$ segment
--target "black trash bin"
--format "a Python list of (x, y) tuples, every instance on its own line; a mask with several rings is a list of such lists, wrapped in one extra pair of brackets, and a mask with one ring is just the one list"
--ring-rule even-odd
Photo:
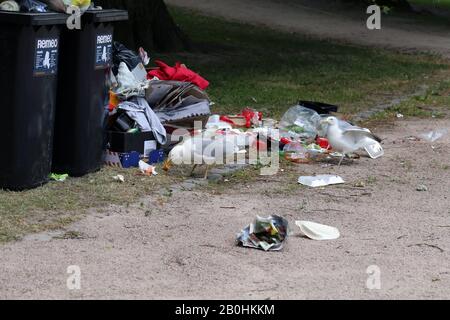
[(2, 100), (0, 106), (0, 137), (1, 141), (0, 162), (0, 189), (17, 190), (29, 189), (47, 183), (51, 167), (55, 100), (56, 96), (60, 35), (62, 24), (65, 28), (67, 16), (62, 14), (52, 13), (32, 13), (0, 12), (0, 85), (2, 92)]
[(57, 101), (53, 161), (53, 173), (67, 173), (72, 176), (78, 177), (99, 170), (102, 165), (103, 152), (105, 145), (105, 108), (108, 104), (109, 96), (109, 76), (112, 63), (112, 51), (114, 24), (119, 21), (128, 20), (128, 12), (121, 10), (97, 10), (85, 12), (82, 17), (82, 30), (68, 30), (63, 31), (61, 42), (61, 52)]

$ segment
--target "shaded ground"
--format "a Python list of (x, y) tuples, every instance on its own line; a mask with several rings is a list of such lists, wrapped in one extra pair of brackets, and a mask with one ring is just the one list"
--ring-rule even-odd
[(382, 30), (371, 31), (366, 28), (366, 21), (368, 16), (363, 8), (355, 10), (350, 6), (344, 10), (340, 7), (321, 1), (315, 4), (315, 1), (299, 0), (282, 1), (277, 0), (165, 0), (168, 4), (197, 10), (209, 15), (213, 15), (248, 23), (268, 26), (285, 31), (296, 32), (326, 39), (332, 39), (373, 46), (394, 48), (409, 51), (422, 51), (438, 53), (450, 58), (450, 48), (448, 23), (433, 26), (418, 16), (412, 19), (407, 16), (393, 17), (382, 17)]
[[(377, 131), (385, 140), (386, 155), (378, 160), (362, 158), (339, 168), (321, 164), (288, 166), (276, 176), (226, 182), (205, 189), (175, 192), (170, 196), (147, 195), (137, 206), (121, 207), (111, 206), (100, 212), (92, 210), (87, 218), (69, 227), (66, 233), (54, 238), (48, 234), (35, 235), (0, 247), (0, 298), (84, 298), (158, 298), (249, 299), (347, 298), (378, 299), (447, 298), (450, 294), (450, 254), (449, 195), (450, 183), (449, 134), (434, 144), (423, 141), (412, 141), (408, 137), (436, 128), (449, 128), (449, 119), (433, 120), (400, 120), (395, 127), (380, 127)], [(292, 225), (295, 219), (310, 220), (338, 227), (343, 235), (339, 240), (324, 242), (316, 242), (295, 236), (290, 238), (283, 252), (269, 253), (234, 246), (234, 235), (257, 215), (274, 214), (284, 215)], [(311, 190), (296, 184), (299, 174), (337, 173), (347, 181), (345, 185)], [(79, 265), (82, 273), (82, 290), (69, 292), (66, 287), (68, 265)], [(366, 290), (366, 268), (375, 264), (381, 268), (381, 290)], [(420, 183), (429, 187), (427, 192), (415, 191)]]
[[(450, 82), (440, 81), (449, 78), (448, 63), (438, 58), (425, 55), (406, 55), (383, 50), (345, 45), (311, 39), (306, 37), (199, 15), (180, 9), (171, 9), (176, 20), (200, 49), (194, 53), (160, 54), (151, 54), (154, 59), (161, 58), (170, 63), (180, 60), (206, 77), (211, 83), (208, 93), (216, 104), (212, 107), (214, 113), (239, 113), (245, 107), (252, 107), (264, 113), (265, 117), (278, 118), (300, 99), (322, 101), (339, 105), (343, 113), (355, 113), (415, 91), (417, 86), (427, 85), (419, 99), (410, 99), (400, 106), (376, 117), (391, 117), (399, 112), (407, 116), (425, 116), (438, 115), (440, 110), (449, 105)], [(163, 189), (180, 180), (180, 175), (167, 176), (163, 174), (148, 178), (138, 175), (139, 169), (122, 170), (104, 167), (100, 172), (80, 178), (70, 179), (64, 183), (54, 182), (37, 189), (20, 193), (0, 191), (0, 243), (17, 239), (25, 234), (61, 227), (82, 217), (85, 209), (113, 204), (125, 205), (134, 203), (141, 196)], [(112, 177), (118, 174), (124, 175), (128, 185), (118, 184)]]

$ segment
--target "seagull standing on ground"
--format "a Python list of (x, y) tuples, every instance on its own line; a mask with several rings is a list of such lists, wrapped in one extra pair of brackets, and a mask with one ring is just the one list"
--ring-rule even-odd
[(245, 154), (246, 150), (239, 150), (235, 136), (217, 136), (213, 137), (207, 136), (192, 137), (187, 139), (173, 148), (169, 154), (168, 160), (164, 164), (164, 170), (168, 171), (172, 165), (189, 164), (194, 164), (190, 177), (198, 165), (206, 165), (206, 169), (204, 179), (207, 179), (208, 175), (209, 166), (216, 164), (226, 164), (232, 162), (237, 154)]
[(343, 154), (338, 166), (340, 166), (345, 156), (367, 146), (369, 144), (375, 142), (382, 142), (379, 138), (371, 133), (370, 130), (363, 128), (351, 125), (345, 122), (341, 122), (335, 117), (329, 117), (320, 122), (323, 124), (328, 124), (327, 132), (326, 136), (332, 149)]

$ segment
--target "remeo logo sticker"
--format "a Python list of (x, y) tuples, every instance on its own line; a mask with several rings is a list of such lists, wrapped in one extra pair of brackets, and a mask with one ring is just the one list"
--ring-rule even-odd
[(102, 35), (97, 35), (96, 44), (96, 61), (95, 66), (97, 69), (109, 67), (112, 59), (112, 50), (113, 36), (110, 34)]
[(36, 76), (53, 75), (57, 74), (58, 60), (58, 56), (59, 38), (47, 38), (45, 39), (37, 39), (36, 44), (35, 52), (34, 75)]

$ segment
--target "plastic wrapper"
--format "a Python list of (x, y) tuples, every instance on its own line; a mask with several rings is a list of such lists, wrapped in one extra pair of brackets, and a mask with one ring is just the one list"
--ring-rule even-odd
[(246, 247), (265, 250), (263, 251), (277, 251), (282, 250), (286, 239), (287, 239), (289, 231), (288, 226), (288, 221), (283, 218), (276, 215), (272, 215), (267, 218), (264, 218), (257, 216), (254, 222), (242, 230), (237, 237), (237, 244)]
[(316, 136), (318, 135), (318, 131), (320, 127), (321, 116), (313, 110), (298, 105), (291, 108), (285, 113), (280, 122), (280, 134), (284, 137), (289, 138), (295, 140), (301, 140), (310, 141), (315, 140)]
[(285, 155), (286, 160), (297, 163), (307, 163), (310, 161), (308, 152), (306, 148), (299, 142), (293, 142), (286, 145), (285, 145), (283, 150)]
[(429, 142), (435, 142), (443, 137), (448, 134), (448, 129), (438, 129), (420, 135), (421, 138)]
[(20, 4), (21, 11), (28, 12), (38, 13), (47, 12), (48, 10), (48, 6), (44, 3), (40, 1), (32, 0), (22, 0), (18, 3)]

